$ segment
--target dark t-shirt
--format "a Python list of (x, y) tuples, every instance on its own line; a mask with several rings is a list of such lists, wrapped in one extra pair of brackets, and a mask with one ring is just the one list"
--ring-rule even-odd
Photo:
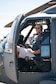
[[(40, 49), (41, 41), (42, 37), (41, 33), (40, 35), (36, 37), (36, 41), (34, 43), (32, 47), (32, 51), (33, 49), (34, 51)], [(35, 54), (36, 58), (38, 59), (39, 58), (40, 60), (40, 54)]]
[(34, 43), (32, 47), (32, 51), (33, 49), (34, 51), (39, 49), (40, 48), (41, 40), (42, 37), (41, 34), (40, 35), (36, 37), (36, 41)]

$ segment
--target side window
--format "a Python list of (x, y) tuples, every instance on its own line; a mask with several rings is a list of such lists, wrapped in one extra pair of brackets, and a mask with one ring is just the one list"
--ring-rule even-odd
[[(44, 30), (43, 39), (41, 43), (41, 57), (47, 58), (50, 57), (50, 34), (49, 30), (46, 30), (45, 32)], [(43, 51), (44, 49), (44, 53)]]
[(41, 55), (40, 55), (43, 61), (44, 65), (43, 68), (42, 66), (43, 71), (50, 71), (51, 69), (51, 51), (50, 53), (51, 50), (50, 45), (51, 47), (50, 42), (50, 30), (48, 31), (49, 30), (45, 31), (44, 30), (43, 40), (42, 40), (40, 49), (41, 51)]
[[(49, 39), (50, 41), (49, 36), (42, 42), (41, 47), (41, 57), (48, 58), (46, 57), (50, 57), (50, 43)], [(44, 49), (44, 53), (43, 51)]]

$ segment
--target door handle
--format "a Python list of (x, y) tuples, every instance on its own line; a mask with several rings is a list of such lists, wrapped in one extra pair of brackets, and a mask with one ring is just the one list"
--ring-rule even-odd
[(8, 62), (11, 64), (14, 62), (12, 61)]
[(10, 61), (9, 64), (10, 67), (12, 67), (13, 63), (13, 61)]

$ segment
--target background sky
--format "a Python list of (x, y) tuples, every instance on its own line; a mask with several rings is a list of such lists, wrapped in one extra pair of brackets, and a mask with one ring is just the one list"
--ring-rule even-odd
[(22, 14), (23, 13), (24, 14), (36, 8), (49, 1), (51, 0), (0, 0), (0, 39), (4, 37), (2, 36), (5, 36), (9, 31), (10, 30), (6, 28), (6, 30), (4, 27), (6, 24), (14, 20), (14, 19), (18, 14)]

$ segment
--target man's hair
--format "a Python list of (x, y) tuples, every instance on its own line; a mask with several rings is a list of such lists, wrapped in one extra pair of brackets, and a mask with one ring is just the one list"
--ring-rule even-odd
[(43, 28), (42, 25), (37, 22), (36, 21), (35, 25), (39, 25), (41, 28), (41, 32)]

